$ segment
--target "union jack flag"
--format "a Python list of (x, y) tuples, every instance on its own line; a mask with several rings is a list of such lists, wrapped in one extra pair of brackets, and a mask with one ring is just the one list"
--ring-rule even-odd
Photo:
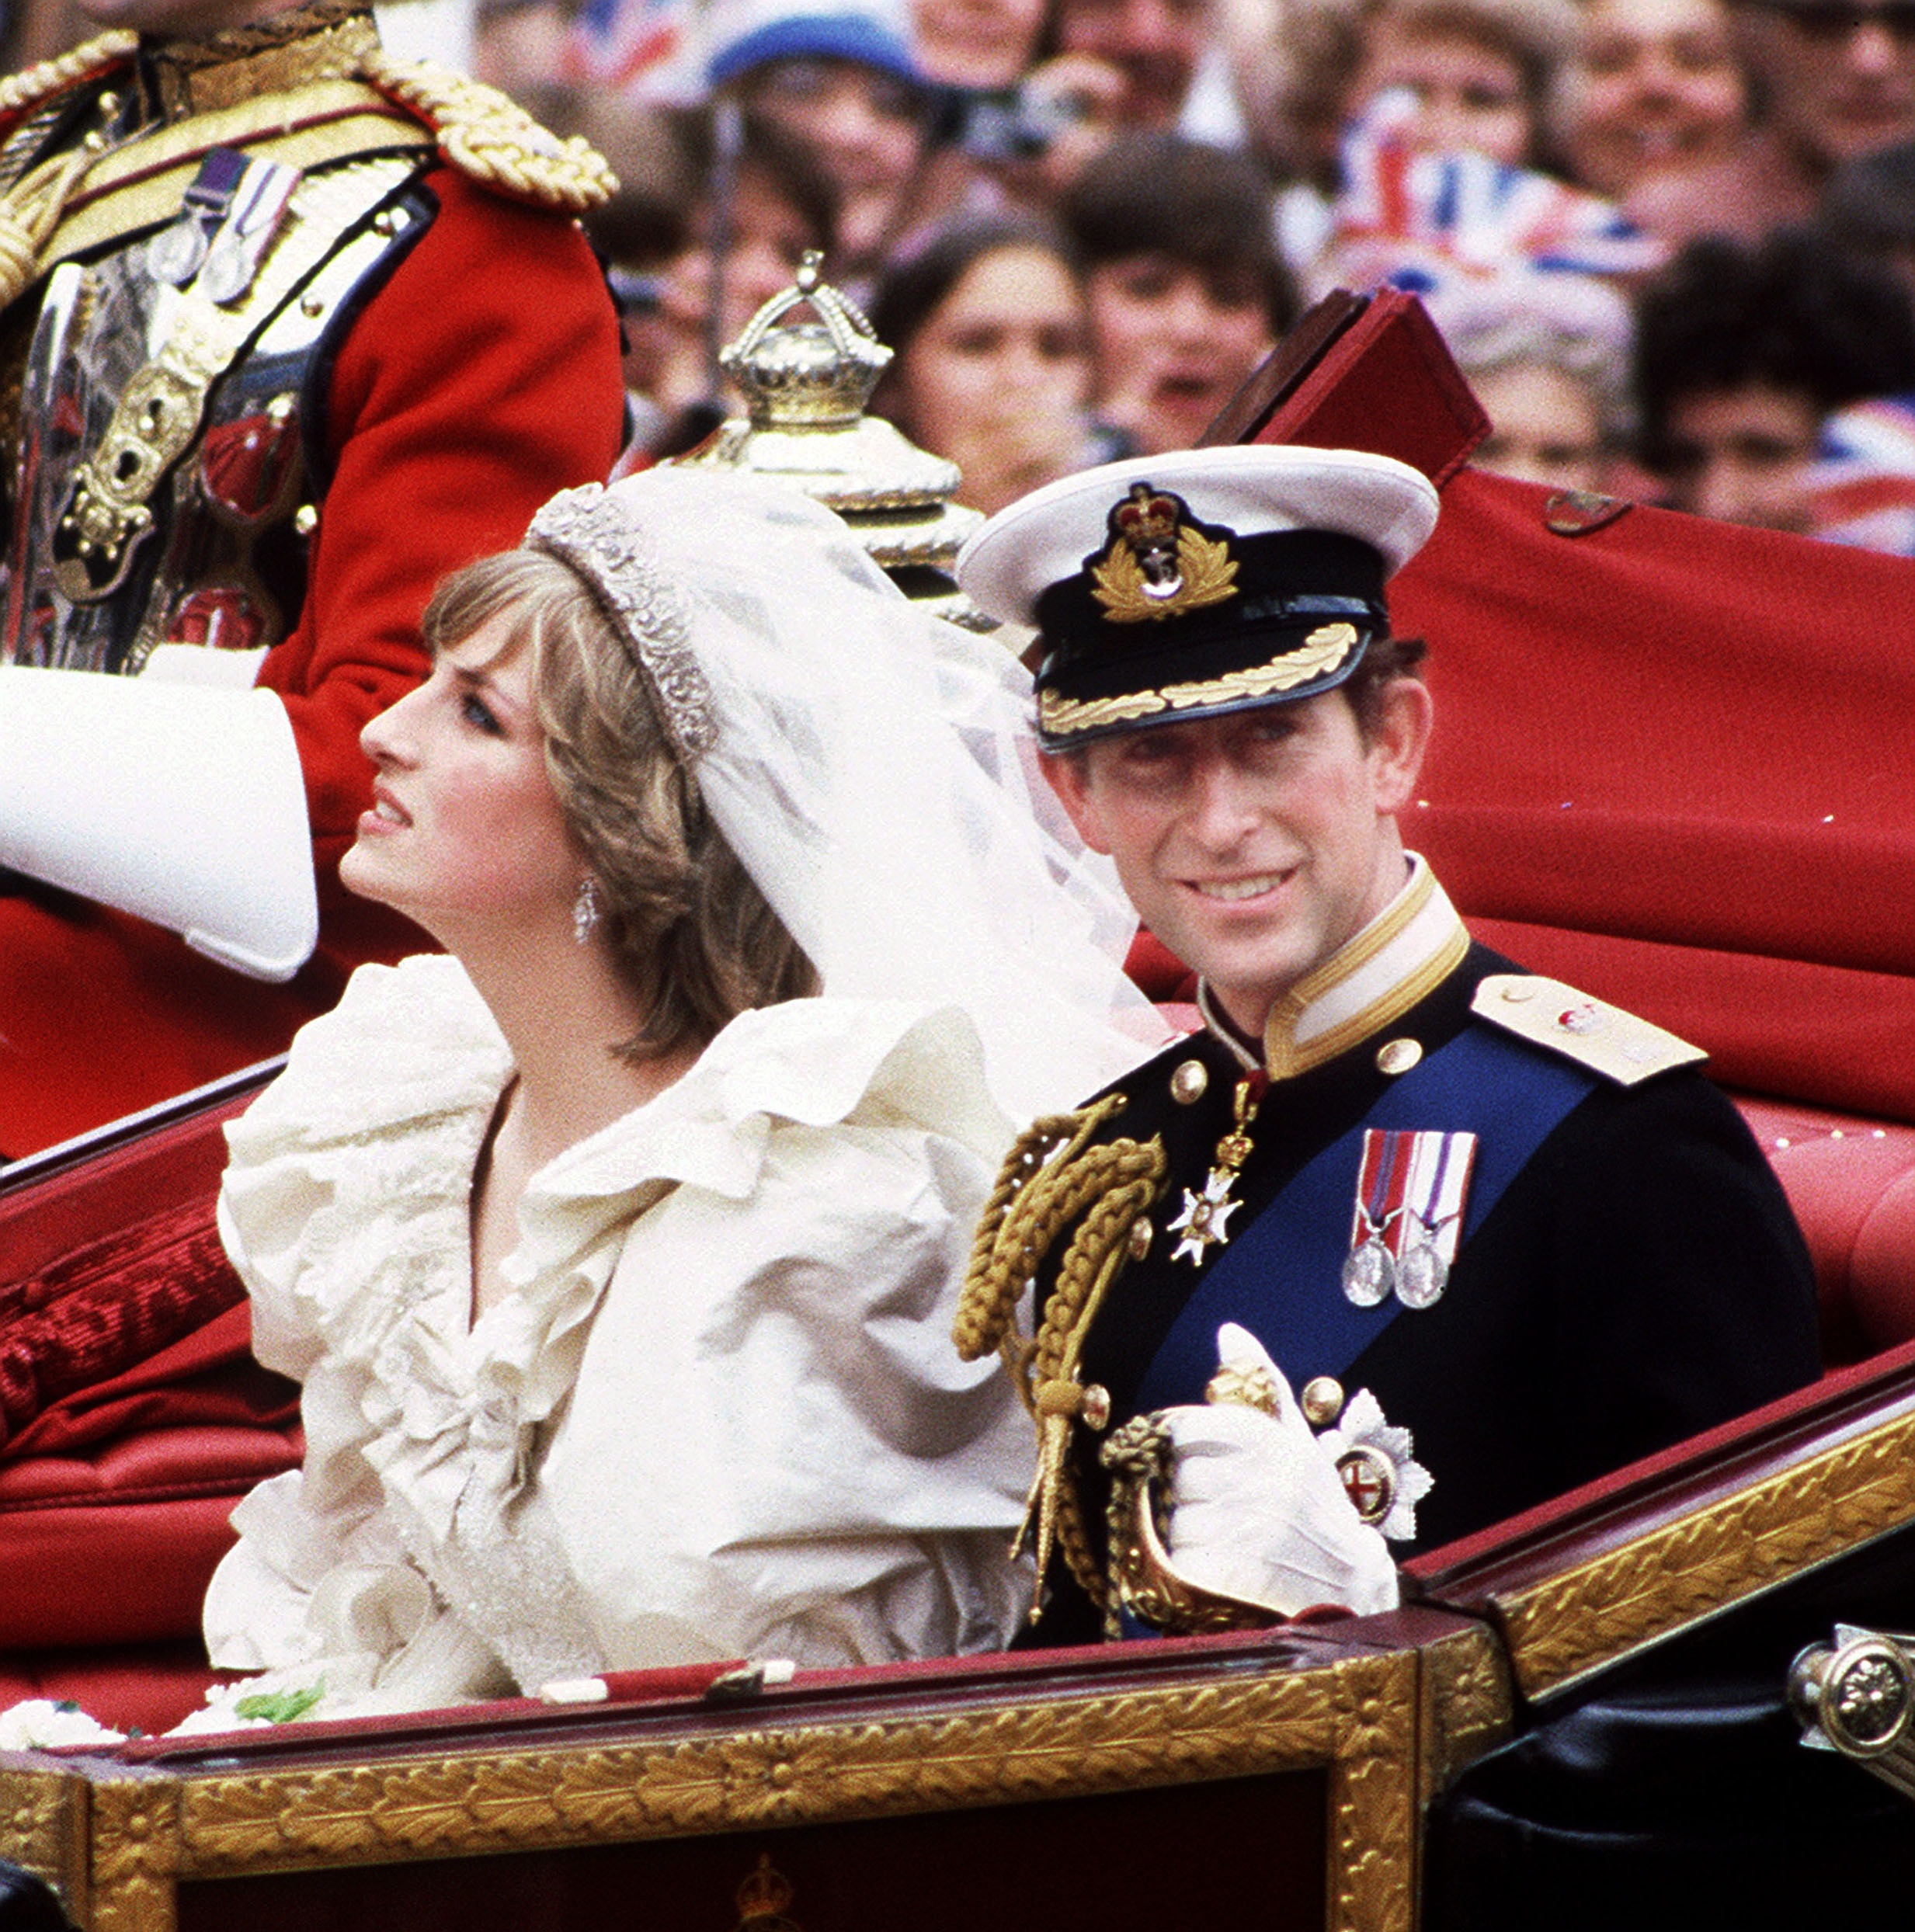
[(610, 90), (636, 100), (660, 104), (694, 102), (704, 93), (702, 66), (698, 54), (694, 0), (586, 0), (568, 28), (561, 64), (561, 78), (575, 85)]
[(1426, 293), (1448, 275), (1495, 273), (1518, 263), (1538, 270), (1608, 275), (1639, 273), (1658, 267), (1667, 253), (1664, 244), (1628, 221), (1614, 203), (1534, 170), (1510, 165), (1474, 152), (1413, 150), (1400, 130), (1413, 102), (1403, 90), (1389, 90), (1346, 131), (1342, 149), (1343, 185), (1333, 210), (1330, 248), (1339, 274), (1363, 287), (1385, 282), (1412, 292)]
[(1823, 425), (1820, 452), (1809, 478), (1814, 533), (1824, 539), (1898, 555), (1915, 555), (1915, 394), (1864, 401), (1833, 413)]

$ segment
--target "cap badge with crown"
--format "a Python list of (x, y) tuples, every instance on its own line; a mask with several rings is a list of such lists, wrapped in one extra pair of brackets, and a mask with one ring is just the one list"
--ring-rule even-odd
[(1190, 522), (1188, 506), (1180, 497), (1139, 480), (1110, 511), (1108, 521), (1110, 543), (1101, 561), (1090, 565), (1093, 596), (1112, 623), (1166, 620), (1188, 610), (1220, 603), (1235, 596), (1238, 565), (1225, 541), (1206, 535)]

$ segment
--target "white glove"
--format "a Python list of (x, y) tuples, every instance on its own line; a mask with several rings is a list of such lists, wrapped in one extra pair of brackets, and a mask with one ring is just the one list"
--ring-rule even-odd
[(0, 866), (171, 928), (209, 957), (259, 979), (287, 980), (303, 965), (317, 940), (318, 908), (304, 784), (291, 727), (283, 703), (269, 690), (214, 688), (85, 672), (0, 665)]
[(1267, 1373), (1277, 1395), (1276, 1416), (1236, 1403), (1182, 1406), (1163, 1412), (1160, 1419), (1173, 1445), (1166, 1551), (1179, 1574), (1206, 1589), (1290, 1615), (1312, 1605), (1334, 1604), (1364, 1615), (1396, 1607), (1400, 1597), (1395, 1569), (1381, 1534), (1363, 1521), (1350, 1500), (1330, 1453), (1312, 1433), (1284, 1378), (1254, 1336), (1236, 1324), (1224, 1324), (1217, 1339), (1222, 1367)]

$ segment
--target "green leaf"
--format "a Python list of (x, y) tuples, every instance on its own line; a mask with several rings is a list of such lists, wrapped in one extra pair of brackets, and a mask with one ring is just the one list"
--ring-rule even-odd
[(243, 1719), (262, 1719), (273, 1724), (296, 1722), (318, 1704), (325, 1694), (323, 1678), (309, 1687), (272, 1693), (259, 1693), (238, 1698), (233, 1707), (235, 1715)]

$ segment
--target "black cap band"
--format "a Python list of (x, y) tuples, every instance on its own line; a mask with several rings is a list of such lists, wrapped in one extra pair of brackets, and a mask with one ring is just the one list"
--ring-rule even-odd
[(1173, 644), (1176, 649), (1202, 648), (1213, 638), (1236, 638), (1270, 627), (1340, 617), (1371, 627), (1387, 623), (1385, 561), (1377, 548), (1359, 538), (1319, 530), (1288, 530), (1246, 537), (1192, 520), (1191, 526), (1208, 538), (1225, 542), (1239, 565), (1233, 598), (1156, 623), (1123, 623), (1110, 618), (1093, 592), (1092, 573), (1107, 553), (1099, 551), (1086, 558), (1083, 572), (1048, 588), (1036, 601), (1036, 614), (1046, 651), (1051, 657), (1114, 656)]

